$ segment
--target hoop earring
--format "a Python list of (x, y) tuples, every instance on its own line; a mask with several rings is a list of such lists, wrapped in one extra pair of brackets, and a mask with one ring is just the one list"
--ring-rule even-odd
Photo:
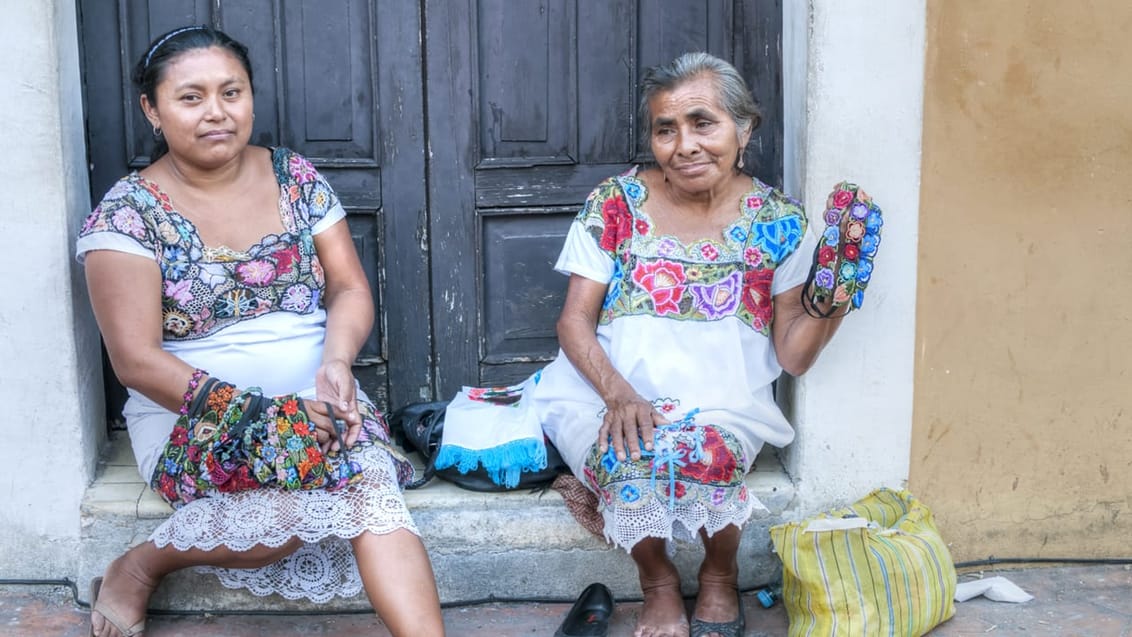
[(154, 138), (159, 139), (161, 138), (163, 134), (161, 128), (157, 126), (153, 126), (153, 134)]

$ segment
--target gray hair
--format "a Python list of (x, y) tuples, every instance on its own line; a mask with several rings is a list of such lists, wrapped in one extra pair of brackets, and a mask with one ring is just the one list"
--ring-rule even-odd
[(760, 112), (755, 104), (745, 81), (733, 65), (719, 58), (704, 52), (689, 52), (681, 55), (671, 62), (648, 69), (641, 82), (641, 95), (638, 117), (640, 123), (642, 143), (647, 146), (651, 133), (651, 114), (649, 108), (649, 100), (659, 93), (671, 90), (703, 74), (710, 74), (714, 81), (721, 106), (727, 111), (740, 132), (757, 128), (761, 119)]

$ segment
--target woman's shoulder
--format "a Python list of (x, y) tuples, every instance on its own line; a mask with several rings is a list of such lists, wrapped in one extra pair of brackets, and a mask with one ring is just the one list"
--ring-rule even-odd
[(804, 222), (805, 218), (804, 208), (801, 203), (781, 190), (762, 181), (756, 177), (751, 177), (752, 188), (745, 196), (744, 207), (749, 214), (761, 220), (770, 220), (793, 216), (799, 216)]

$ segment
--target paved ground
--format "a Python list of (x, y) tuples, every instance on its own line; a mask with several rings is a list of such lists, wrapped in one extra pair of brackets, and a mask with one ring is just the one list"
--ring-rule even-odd
[[(989, 635), (1024, 635), (1031, 637), (1132, 637), (1132, 568), (1125, 566), (1064, 566), (997, 571), (1036, 597), (1026, 604), (998, 603), (979, 598), (959, 604), (956, 616), (929, 634), (933, 637), (965, 637)], [(379, 621), (370, 615), (340, 615), (290, 616), (151, 616), (146, 637), (256, 636), (267, 635), (286, 637), (313, 635), (334, 636), (389, 635)], [(76, 606), (67, 587), (0, 586), (0, 636), (79, 637), (89, 634), (88, 610)], [(571, 605), (523, 603), (449, 608), (443, 612), (449, 636), (457, 637), (551, 636)], [(786, 616), (781, 604), (767, 610), (758, 605), (753, 594), (744, 595), (749, 635), (786, 635)], [(619, 602), (609, 637), (629, 637), (640, 603)], [(988, 572), (965, 572), (960, 582), (993, 574)]]

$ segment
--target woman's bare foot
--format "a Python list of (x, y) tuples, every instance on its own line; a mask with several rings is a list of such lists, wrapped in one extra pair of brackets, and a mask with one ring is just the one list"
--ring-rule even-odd
[[(145, 619), (148, 600), (158, 582), (153, 580), (139, 567), (136, 553), (137, 549), (133, 549), (115, 560), (107, 568), (98, 593), (97, 605), (120, 624), (122, 630), (128, 630)], [(94, 635), (98, 637), (120, 637), (123, 633), (97, 609), (91, 608), (91, 623)]]
[(692, 616), (696, 619), (712, 623), (726, 623), (734, 621), (742, 610), (740, 606), (737, 590), (737, 584), (738, 574), (737, 570), (730, 573), (714, 573), (701, 569), (699, 576), (700, 589), (697, 595), (696, 604)]
[(679, 575), (674, 570), (669, 576), (647, 580), (642, 575), (641, 580), (644, 604), (632, 637), (687, 637), (689, 633), (689, 625), (685, 609), (683, 597), (680, 591)]

